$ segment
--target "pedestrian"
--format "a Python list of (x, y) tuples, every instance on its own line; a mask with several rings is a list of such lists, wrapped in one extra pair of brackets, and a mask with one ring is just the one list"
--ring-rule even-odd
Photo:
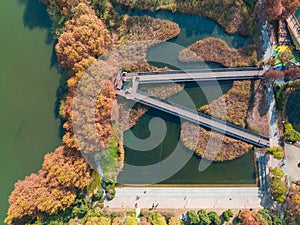
[(138, 194), (136, 197), (136, 200), (139, 200), (140, 198)]

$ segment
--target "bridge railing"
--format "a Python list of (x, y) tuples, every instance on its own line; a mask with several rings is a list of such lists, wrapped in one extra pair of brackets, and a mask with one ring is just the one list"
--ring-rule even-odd
[(138, 72), (135, 74), (139, 75), (148, 75), (167, 74), (172, 74), (189, 73), (197, 73), (222, 72), (228, 72), (233, 71), (231, 72), (246, 71), (259, 71), (263, 70), (263, 68), (253, 67), (241, 67), (239, 68), (220, 68), (204, 69), (186, 70), (170, 70), (164, 71)]
[(212, 116), (184, 106), (176, 103), (169, 100), (163, 99), (157, 97), (144, 92), (139, 90), (136, 91), (141, 94), (167, 104), (169, 104), (181, 109), (185, 110), (197, 115), (204, 117), (213, 121), (218, 122), (224, 125), (247, 133), (253, 135), (262, 139), (269, 140), (269, 138), (262, 135), (258, 134), (254, 132), (240, 127), (236, 125), (230, 123), (226, 121)]

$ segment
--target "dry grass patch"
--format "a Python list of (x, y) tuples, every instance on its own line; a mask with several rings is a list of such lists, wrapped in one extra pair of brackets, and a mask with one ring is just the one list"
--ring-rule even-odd
[(183, 122), (181, 128), (181, 133), (180, 135), (182, 143), (188, 148), (195, 151), (196, 154), (204, 158), (215, 161), (223, 161), (232, 160), (241, 156), (249, 152), (252, 146), (246, 143), (239, 140), (228, 137), (216, 132), (208, 130), (204, 128), (194, 124), (187, 122)]
[(179, 53), (178, 59), (183, 62), (197, 62), (201, 61), (213, 62), (221, 64), (226, 67), (242, 67), (255, 66), (257, 62), (256, 48), (255, 45), (251, 45), (238, 49), (230, 48), (224, 40), (216, 38), (206, 38), (206, 39), (198, 41), (187, 48), (183, 50)]
[(248, 111), (247, 120), (248, 129), (260, 134), (267, 136), (269, 136), (269, 132), (268, 117), (267, 112), (268, 114), (266, 94), (264, 86), (261, 82), (260, 80), (253, 82), (252, 89), (252, 94)]
[[(202, 112), (227, 121), (241, 127), (245, 128), (246, 124), (249, 102), (251, 95), (251, 81), (234, 81), (231, 89), (225, 94), (219, 98), (213, 101), (209, 104), (201, 107), (198, 110)], [(224, 106), (226, 107), (224, 110)]]

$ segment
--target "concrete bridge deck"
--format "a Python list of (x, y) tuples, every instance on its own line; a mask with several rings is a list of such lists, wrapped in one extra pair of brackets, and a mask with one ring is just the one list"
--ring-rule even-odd
[(228, 68), (214, 69), (209, 70), (205, 69), (201, 70), (196, 70), (178, 71), (174, 70), (168, 71), (148, 72), (128, 73), (125, 77), (133, 77), (137, 79), (139, 83), (155, 83), (178, 82), (199, 81), (222, 80), (243, 80), (260, 79), (263, 74), (263, 70), (256, 68), (251, 67), (249, 68), (242, 68), (232, 69)]
[(218, 132), (223, 133), (234, 138), (241, 140), (254, 145), (260, 147), (264, 148), (269, 146), (269, 140), (268, 138), (242, 128), (229, 124), (224, 121), (212, 117), (189, 109), (182, 106), (177, 105), (173, 103), (169, 103), (160, 99), (148, 96), (144, 94), (137, 92), (137, 82), (134, 82), (133, 87), (129, 90), (120, 90), (118, 93), (119, 95), (124, 97), (141, 103), (176, 116), (178, 116), (188, 121), (211, 129)]
[(299, 47), (300, 43), (300, 26), (298, 21), (296, 17), (294, 16), (296, 15), (293, 15), (289, 16), (286, 20), (287, 26), (288, 24), (289, 29), (295, 38), (298, 43), (297, 44)]

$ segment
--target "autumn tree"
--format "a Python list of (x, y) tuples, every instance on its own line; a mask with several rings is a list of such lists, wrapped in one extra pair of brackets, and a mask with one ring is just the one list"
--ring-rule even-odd
[(78, 6), (78, 4), (83, 3), (87, 4), (88, 6), (91, 2), (91, 0), (42, 0), (49, 8), (51, 11), (51, 13), (59, 12), (60, 13), (65, 17), (67, 18), (71, 18), (74, 12), (74, 8)]
[(292, 14), (294, 14), (300, 5), (299, 0), (280, 0), (282, 1), (283, 9), (284, 7), (282, 15), (283, 17), (287, 17)]
[(265, 83), (268, 82), (274, 82), (276, 80), (284, 77), (284, 73), (282, 71), (272, 70), (267, 70), (263, 75), (262, 79)]
[(168, 222), (168, 225), (181, 225), (181, 223), (180, 219), (179, 219), (175, 217), (171, 217)]
[(74, 150), (64, 147), (60, 147), (52, 153), (46, 155), (44, 160), (43, 167), (37, 174), (33, 174), (27, 177), (23, 180), (16, 183), (14, 189), (9, 198), (10, 206), (8, 210), (8, 215), (5, 221), (9, 224), (25, 224), (27, 218), (42, 218), (48, 215), (54, 215), (59, 211), (67, 208), (72, 205), (75, 200), (77, 188), (83, 188), (88, 185), (90, 179), (89, 168), (84, 161), (80, 154)]
[(287, 212), (289, 215), (289, 220), (292, 220), (296, 222), (294, 223), (289, 223), (292, 224), (299, 224), (300, 222), (300, 186), (298, 185), (292, 185), (289, 189), (289, 191), (287, 197)]
[(291, 68), (287, 70), (284, 71), (284, 77), (286, 81), (290, 81), (291, 80), (293, 81), (300, 77), (300, 68), (298, 67), (295, 67)]
[(74, 10), (74, 15), (72, 19), (65, 23), (65, 32), (59, 37), (58, 42), (55, 48), (60, 65), (65, 69), (71, 70), (74, 73), (85, 70), (97, 56), (101, 55), (107, 52), (111, 45), (111, 41), (109, 33), (105, 26), (105, 24), (96, 16), (94, 11), (87, 5), (81, 2)]
[(52, 153), (47, 154), (44, 159), (42, 167), (44, 171), (47, 171), (47, 175), (45, 181), (48, 182), (57, 182), (57, 185), (61, 185), (67, 188), (79, 188), (81, 189), (87, 186), (90, 182), (90, 178), (89, 167), (82, 156), (79, 152), (68, 148), (63, 146), (61, 146)]
[(249, 210), (245, 210), (241, 212), (240, 217), (243, 224), (244, 225), (260, 225), (259, 223), (255, 221), (255, 219), (252, 214)]
[(265, 10), (265, 14), (267, 18), (269, 21), (276, 20), (281, 16), (283, 10), (283, 6), (282, 5), (281, 0), (266, 0), (264, 1), (265, 7), (264, 5)]

